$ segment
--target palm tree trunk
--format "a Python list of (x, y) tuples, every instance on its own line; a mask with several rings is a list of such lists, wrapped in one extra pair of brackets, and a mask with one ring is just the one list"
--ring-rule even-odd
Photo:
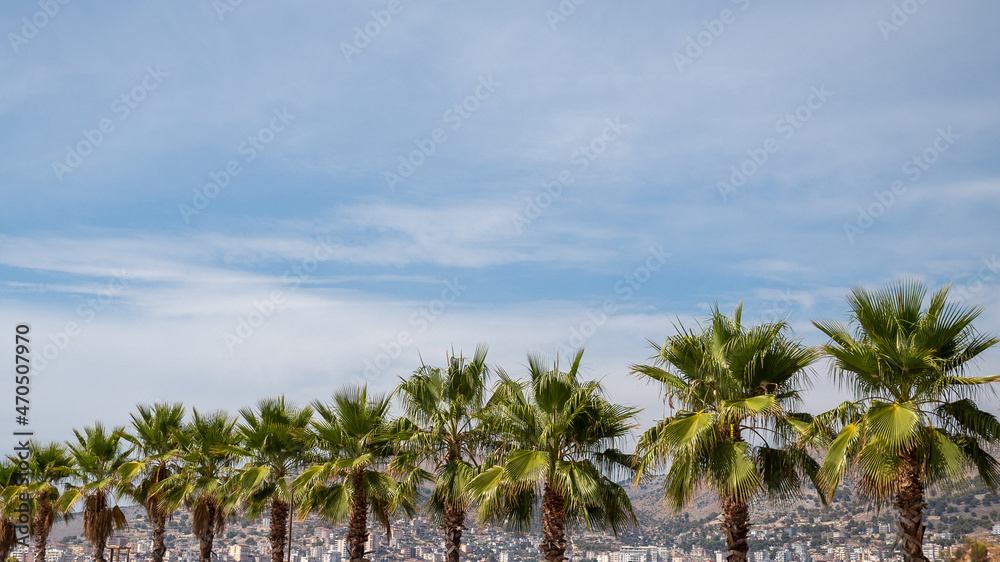
[(746, 501), (727, 498), (722, 500), (723, 518), (721, 528), (726, 535), (728, 552), (726, 558), (728, 562), (746, 562), (748, 550), (749, 516), (749, 508)]
[(347, 538), (349, 545), (349, 552), (350, 562), (365, 562), (365, 547), (368, 539), (367, 522), (368, 502), (363, 483), (363, 473), (353, 474), (353, 492), (351, 500), (349, 526)]
[(108, 537), (112, 534), (114, 526), (112, 512), (108, 509), (106, 492), (97, 489), (91, 497), (87, 498), (83, 516), (83, 530), (87, 539), (94, 546), (93, 557), (94, 562), (105, 562), (104, 554)]
[(205, 521), (194, 521), (199, 542), (199, 562), (211, 562), (215, 532), (217, 524), (219, 506), (212, 500), (199, 499), (199, 503), (205, 501), (204, 512)]
[(0, 560), (5, 561), (14, 547), (18, 544), (16, 527), (13, 521), (8, 517), (4, 516), (0, 516)]
[[(167, 515), (164, 511), (160, 497), (160, 493), (154, 493), (148, 497), (145, 506), (147, 514), (149, 518), (153, 533), (152, 562), (162, 562), (166, 552), (165, 539), (165, 527)], [(158, 484), (170, 476), (170, 472), (164, 462), (160, 462), (156, 470), (155, 483)]]
[(289, 514), (289, 505), (278, 497), (273, 497), (271, 504), (271, 525), (270, 530), (271, 562), (284, 562), (284, 553), (287, 535), (286, 527)]
[(446, 504), (444, 510), (445, 544), (446, 558), (446, 562), (459, 562), (460, 558), (460, 553), (462, 533), (466, 514), (464, 509), (460, 507), (456, 507), (450, 504)]
[(153, 532), (152, 562), (162, 562), (166, 552), (165, 539), (165, 534), (166, 514), (158, 512), (153, 508), (147, 507), (147, 513), (149, 516)]
[(905, 562), (926, 562), (927, 558), (923, 555), (922, 542), (926, 528), (923, 522), (923, 511), (927, 505), (924, 499), (924, 489), (921, 477), (921, 464), (915, 455), (911, 453), (904, 458), (901, 469), (899, 487), (894, 505), (899, 510), (899, 519), (897, 524), (902, 542), (902, 551)]
[[(455, 506), (452, 502), (446, 500), (443, 514), (444, 520), (443, 524), (445, 535), (445, 548), (446, 562), (459, 562), (461, 555), (461, 545), (462, 533), (465, 528), (464, 523), (466, 515), (464, 507)], [(445, 460), (445, 465), (453, 465), (460, 457), (459, 447), (462, 447), (460, 438), (453, 446), (449, 447)]]
[(565, 503), (562, 494), (546, 481), (544, 488), (544, 494), (542, 511), (543, 539), (539, 548), (548, 562), (562, 562), (565, 558), (565, 552), (567, 544), (565, 537)]
[(34, 558), (35, 562), (46, 562), (47, 539), (51, 529), (52, 521), (51, 501), (46, 494), (39, 498), (37, 511), (33, 528), (34, 533), (35, 551)]
[(93, 558), (94, 562), (107, 562), (104, 557), (105, 548), (106, 548), (107, 539), (105, 536), (104, 538), (100, 538), (94, 542), (94, 547)]
[(213, 534), (210, 533), (205, 536), (199, 537), (199, 562), (211, 562), (211, 558), (214, 538)]

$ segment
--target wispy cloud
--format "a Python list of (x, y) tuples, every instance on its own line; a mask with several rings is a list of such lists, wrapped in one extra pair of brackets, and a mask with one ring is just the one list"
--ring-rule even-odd
[[(994, 29), (1000, 5), (983, 0), (961, 3), (928, 2), (887, 40), (880, 26), (892, 2), (667, 4), (588, 1), (553, 29), (544, 4), (518, 1), (476, 6), (410, 3), (347, 61), (342, 46), (371, 20), (371, 4), (295, 5), (246, 1), (221, 19), (210, 3), (95, 6), (72, 1), (27, 43), (0, 56), (5, 85), (0, 94), (0, 273), (4, 313), (31, 322), (45, 342), (74, 321), (85, 328), (46, 368), (52, 386), (39, 385), (51, 433), (94, 418), (96, 408), (64, 421), (71, 404), (105, 402), (102, 391), (127, 405), (164, 396), (231, 408), (280, 391), (307, 401), (366, 371), (366, 362), (394, 355), (378, 377), (379, 385), (452, 347), (490, 341), (498, 362), (516, 367), (529, 349), (555, 353), (610, 300), (617, 307), (586, 340), (589, 373), (608, 377), (621, 399), (657, 408), (657, 399), (627, 375), (627, 366), (649, 355), (645, 339), (662, 340), (677, 322), (694, 323), (717, 302), (724, 310), (743, 300), (749, 319), (786, 318), (810, 345), (822, 342), (810, 319), (844, 316), (844, 295), (855, 284), (879, 284), (908, 274), (955, 287), (967, 302), (984, 304), (983, 329), (1000, 328), (996, 281), (982, 264), (997, 254), (999, 78), (1000, 46)], [(383, 175), (440, 127), (448, 136), (406, 181), (390, 191)], [(723, 201), (716, 186), (773, 138), (781, 143), (734, 194)], [(739, 12), (683, 69), (674, 60), (725, 7)], [(187, 222), (178, 213), (232, 161), (242, 170)], [(665, 266), (626, 298), (615, 289), (641, 266), (652, 248), (671, 255)], [(0, 7), (0, 31), (16, 32), (37, 5), (9, 3)], [(943, 127), (961, 135), (946, 152), (928, 153)], [(52, 165), (81, 150), (88, 153), (72, 171), (57, 177)], [(935, 161), (914, 180), (905, 165), (926, 155)], [(296, 115), (280, 133), (269, 127), (276, 110)], [(833, 93), (821, 108), (808, 106), (815, 87)], [(233, 349), (222, 336), (239, 329), (251, 334)], [(489, 97), (474, 95), (484, 77), (498, 85)], [(456, 298), (441, 296), (450, 284), (463, 286)], [(146, 78), (151, 68), (165, 75), (155, 86)], [(1000, 359), (991, 354), (982, 368), (995, 371)], [(128, 288), (112, 291), (115, 277), (124, 275)], [(115, 127), (95, 140), (105, 118)], [(610, 141), (609, 121), (623, 125)], [(240, 148), (256, 142), (253, 160)]]

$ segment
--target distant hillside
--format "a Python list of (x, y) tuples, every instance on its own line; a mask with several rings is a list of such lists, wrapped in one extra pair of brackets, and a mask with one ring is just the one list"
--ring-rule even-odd
[[(632, 502), (641, 526), (616, 539), (608, 533), (588, 533), (579, 528), (571, 533), (578, 545), (627, 544), (718, 544), (720, 507), (714, 494), (707, 490), (699, 494), (689, 507), (676, 514), (672, 513), (663, 502), (662, 478), (650, 478), (637, 487), (624, 483)], [(763, 502), (753, 504), (751, 514), (755, 529), (794, 528), (803, 540), (819, 539), (838, 531), (867, 529), (874, 523), (888, 523), (894, 530), (895, 510), (891, 508), (876, 511), (853, 497), (853, 485), (847, 483), (839, 489), (835, 499), (829, 506), (823, 506), (814, 490), (806, 489), (801, 499), (778, 504)], [(957, 539), (971, 534), (987, 534), (994, 523), (1000, 523), (1000, 496), (989, 492), (981, 482), (973, 480), (970, 484), (953, 489), (930, 491), (926, 515), (930, 536), (948, 532)], [(57, 522), (50, 536), (52, 542), (62, 542), (68, 537), (82, 537), (82, 520), (78, 515), (68, 523)], [(129, 521), (141, 530), (146, 528), (145, 513), (141, 507), (125, 507), (124, 511)], [(187, 532), (189, 523), (185, 512), (174, 515), (170, 528)], [(474, 526), (475, 514), (470, 513), (469, 526)], [(266, 532), (258, 538), (266, 539)], [(776, 536), (775, 541), (786, 540)]]
[[(896, 511), (890, 506), (878, 510), (855, 497), (853, 482), (847, 482), (838, 489), (836, 496), (828, 506), (823, 506), (816, 491), (810, 487), (805, 489), (801, 498), (781, 503), (757, 502), (751, 506), (752, 522), (759, 527), (791, 527), (808, 536), (818, 536), (838, 530), (870, 528), (873, 523), (889, 523), (894, 534)], [(692, 501), (691, 506), (676, 514), (672, 513), (663, 501), (662, 478), (652, 478), (635, 488), (629, 486), (628, 491), (642, 528), (624, 539), (634, 541), (649, 540), (657, 536), (660, 541), (687, 534), (692, 537), (688, 542), (697, 543), (696, 538), (716, 534), (721, 509), (714, 494), (706, 489)], [(925, 516), (930, 537), (946, 532), (957, 538), (972, 534), (987, 534), (994, 523), (1000, 523), (1000, 496), (991, 492), (977, 479), (971, 479), (967, 484), (951, 488), (929, 490), (928, 507)]]

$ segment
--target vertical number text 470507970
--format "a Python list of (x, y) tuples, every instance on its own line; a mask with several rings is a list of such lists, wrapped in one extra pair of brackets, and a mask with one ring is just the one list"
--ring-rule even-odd
[[(15, 419), (19, 426), (29, 426), (30, 401), (28, 396), (30, 392), (30, 340), (29, 336), (30, 328), (27, 324), (21, 324), (16, 327), (15, 342), (15, 382), (16, 386), (15, 405), (16, 414)], [(32, 433), (17, 431), (15, 435), (23, 435)]]

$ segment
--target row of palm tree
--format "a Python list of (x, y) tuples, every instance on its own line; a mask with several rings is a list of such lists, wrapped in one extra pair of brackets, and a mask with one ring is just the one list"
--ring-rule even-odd
[[(519, 381), (486, 363), (487, 348), (481, 344), (471, 357), (450, 353), (443, 368), (423, 365), (388, 395), (370, 393), (366, 387), (342, 389), (329, 401), (298, 407), (280, 398), (263, 400), (235, 416), (193, 409), (189, 420), (182, 404), (139, 405), (129, 428), (87, 427), (67, 444), (32, 445), (26, 471), (13, 456), (0, 470), (4, 514), (0, 519), (0, 557), (14, 545), (16, 511), (27, 503), (36, 562), (45, 562), (46, 539), (55, 519), (82, 508), (85, 537), (94, 545), (94, 562), (102, 562), (107, 538), (126, 523), (117, 501), (125, 496), (144, 507), (153, 531), (153, 562), (162, 562), (166, 521), (175, 510), (190, 509), (201, 562), (210, 562), (213, 542), (231, 516), (270, 515), (271, 561), (284, 562), (293, 518), (315, 513), (334, 522), (346, 522), (350, 561), (365, 560), (370, 516), (391, 533), (390, 520), (399, 513), (413, 516), (422, 490), (429, 485), (428, 511), (441, 521), (447, 562), (459, 562), (466, 519), (474, 505), (479, 521), (524, 531), (540, 516), (542, 538), (539, 548), (546, 561), (564, 561), (569, 525), (621, 532), (638, 522), (622, 482), (663, 474), (665, 502), (678, 511), (706, 487), (719, 495), (728, 561), (746, 562), (751, 506), (758, 501), (797, 498), (811, 482), (825, 503), (848, 475), (857, 478), (859, 495), (875, 506), (895, 506), (904, 560), (922, 561), (924, 494), (927, 487), (961, 481), (972, 470), (994, 491), (1000, 481), (1000, 465), (988, 451), (1000, 438), (1000, 421), (973, 402), (977, 392), (1000, 376), (970, 377), (971, 363), (999, 340), (972, 327), (982, 308), (949, 303), (947, 287), (931, 295), (920, 282), (903, 282), (877, 290), (857, 288), (849, 295), (850, 322), (818, 321), (813, 324), (831, 339), (821, 347), (805, 347), (783, 320), (749, 327), (742, 322), (742, 305), (727, 317), (716, 307), (706, 322), (694, 328), (677, 325), (677, 334), (656, 345), (652, 364), (632, 366), (636, 376), (660, 386), (672, 413), (642, 433), (632, 454), (623, 449), (637, 425), (637, 409), (613, 403), (600, 383), (581, 378), (582, 349), (569, 358), (567, 367), (534, 354), (527, 358), (527, 376)], [(836, 380), (854, 392), (856, 398), (816, 417), (800, 410), (814, 364), (827, 356)], [(392, 399), (397, 399), (401, 416), (392, 416)]]
[[(972, 323), (984, 310), (948, 302), (948, 286), (930, 295), (922, 282), (908, 281), (873, 290), (856, 287), (847, 298), (850, 309), (848, 324), (826, 319), (813, 324), (831, 339), (819, 348), (809, 348), (790, 338), (788, 325), (781, 321), (748, 328), (742, 324), (740, 307), (728, 318), (715, 309), (708, 324), (698, 331), (681, 329), (659, 347), (654, 365), (634, 366), (634, 371), (661, 384), (668, 399), (679, 404), (676, 412), (642, 434), (637, 449), (639, 476), (651, 470), (666, 470), (665, 497), (676, 510), (689, 502), (699, 486), (706, 485), (719, 495), (730, 562), (746, 561), (750, 505), (758, 499), (784, 499), (798, 495), (805, 481), (810, 479), (825, 503), (847, 476), (855, 477), (859, 496), (877, 508), (891, 505), (897, 509), (899, 538), (905, 562), (926, 561), (923, 552), (925, 493), (927, 487), (959, 483), (974, 472), (994, 492), (1000, 482), (1000, 465), (988, 450), (1000, 440), (1000, 423), (994, 415), (979, 408), (973, 399), (988, 384), (1000, 381), (1000, 375), (977, 377), (968, 374), (974, 360), (999, 341), (995, 336), (977, 331)], [(808, 382), (807, 368), (824, 356), (829, 358), (834, 377), (856, 397), (816, 417), (797, 410)], [(822, 461), (814, 460), (811, 454), (825, 451)]]

